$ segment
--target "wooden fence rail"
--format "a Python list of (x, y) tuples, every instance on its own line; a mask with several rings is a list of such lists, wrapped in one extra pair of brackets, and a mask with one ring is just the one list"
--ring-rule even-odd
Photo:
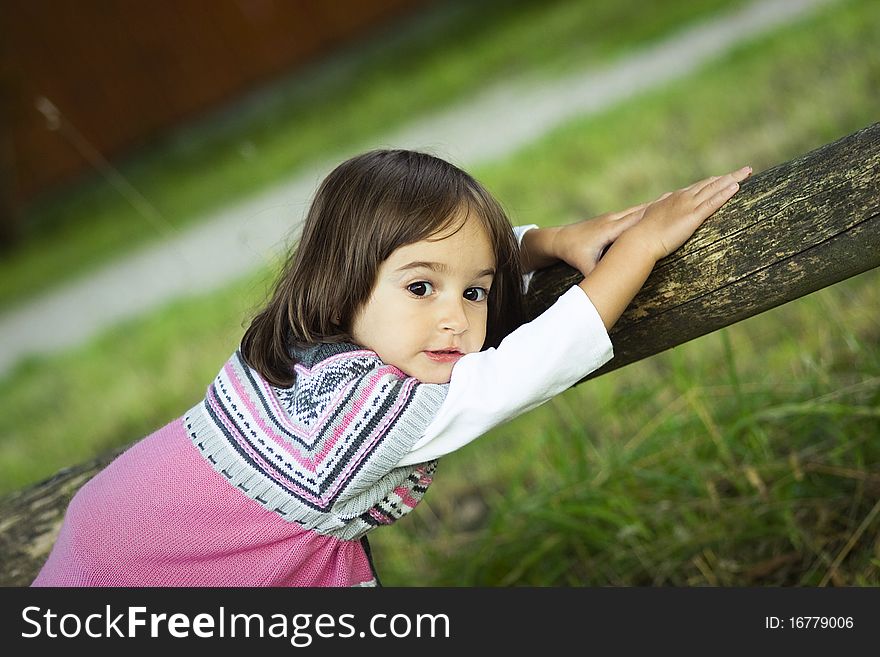
[[(701, 226), (683, 247), (658, 264), (646, 283), (610, 333), (615, 352), (613, 360), (586, 378), (600, 375), (724, 327), (880, 265), (880, 122), (848, 136), (747, 179), (736, 196)], [(550, 306), (559, 295), (583, 277), (568, 265), (558, 265), (534, 274), (527, 300), (527, 316), (534, 317)]]
[[(880, 123), (749, 178), (730, 202), (708, 220), (681, 249), (659, 263), (641, 291), (611, 332), (616, 357), (587, 379), (657, 353), (880, 265)], [(78, 488), (116, 456), (117, 451), (62, 471), (53, 478), (0, 500), (0, 585), (27, 585), (32, 581), (50, 551), (68, 502)], [(557, 265), (534, 275), (526, 305), (529, 316), (536, 316), (582, 277), (567, 265)]]

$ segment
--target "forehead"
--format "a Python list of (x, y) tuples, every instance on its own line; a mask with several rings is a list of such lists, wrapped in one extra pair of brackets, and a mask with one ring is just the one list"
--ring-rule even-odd
[(488, 233), (479, 218), (470, 215), (464, 222), (454, 222), (451, 227), (425, 239), (400, 247), (393, 252), (383, 265), (393, 269), (415, 262), (432, 262), (444, 265), (450, 270), (477, 271), (495, 268), (495, 252)]

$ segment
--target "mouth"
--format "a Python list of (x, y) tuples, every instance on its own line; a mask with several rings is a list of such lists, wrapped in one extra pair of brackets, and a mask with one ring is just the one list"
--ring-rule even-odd
[(445, 350), (424, 351), (426, 356), (433, 361), (440, 363), (454, 362), (461, 358), (464, 354), (460, 351), (456, 349), (449, 349)]

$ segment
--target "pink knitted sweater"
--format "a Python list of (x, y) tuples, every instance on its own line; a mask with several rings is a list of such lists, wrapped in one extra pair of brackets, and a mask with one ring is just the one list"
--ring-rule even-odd
[(445, 387), (420, 383), (353, 345), (323, 345), (301, 354), (294, 388), (274, 389), (235, 353), (209, 388), (205, 400), (186, 414), (135, 444), (79, 490), (69, 506), (58, 540), (33, 586), (366, 586), (377, 583), (360, 538), (377, 526), (393, 522), (417, 505), (432, 479), (435, 462), (398, 467), (397, 462), (410, 450), (444, 397)]

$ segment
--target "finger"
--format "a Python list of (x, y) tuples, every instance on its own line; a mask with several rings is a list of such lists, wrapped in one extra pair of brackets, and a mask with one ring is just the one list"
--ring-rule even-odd
[(631, 215), (631, 214), (639, 212), (643, 214), (645, 210), (649, 204), (649, 202), (646, 202), (611, 214), (610, 217), (612, 220), (617, 221), (625, 218)]
[(713, 176), (708, 178), (697, 181), (688, 186), (683, 189), (686, 191), (690, 191), (695, 193), (706, 186), (713, 183), (718, 180), (722, 176)]
[(626, 213), (621, 213), (621, 216), (615, 217), (613, 222), (615, 225), (619, 223), (624, 223), (629, 226), (641, 220), (650, 204), (648, 202), (629, 209)]
[(717, 191), (699, 204), (695, 209), (695, 214), (703, 218), (706, 218), (716, 211), (734, 195), (739, 190), (739, 185), (736, 181), (729, 184), (725, 187)]
[(747, 178), (751, 173), (751, 167), (743, 167), (742, 169), (720, 176), (715, 177), (707, 184), (702, 188), (695, 191), (694, 196), (695, 201), (699, 203), (709, 198), (721, 190), (734, 183), (738, 184)]
[[(737, 170), (724, 174), (709, 177), (694, 183), (683, 189), (689, 190), (695, 193), (703, 189), (709, 185), (714, 185), (723, 179), (727, 179), (736, 182), (740, 182), (752, 174), (752, 168), (748, 165)], [(724, 183), (725, 186), (730, 183)]]
[(609, 223), (603, 236), (608, 240), (609, 244), (614, 241), (624, 232), (642, 220), (646, 209), (642, 207), (633, 212), (614, 221)]
[(612, 233), (612, 239), (615, 239), (626, 230), (640, 222), (643, 219), (647, 205), (617, 220), (614, 224), (615, 229)]

